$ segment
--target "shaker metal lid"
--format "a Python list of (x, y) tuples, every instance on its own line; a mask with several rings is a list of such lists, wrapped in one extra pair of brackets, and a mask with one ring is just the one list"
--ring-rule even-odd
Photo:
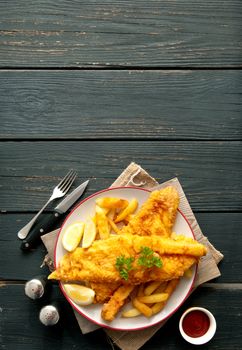
[(45, 305), (40, 311), (39, 318), (41, 322), (42, 323), (46, 326), (50, 326), (54, 325), (58, 322), (60, 317), (59, 314), (58, 309), (53, 305)]
[(29, 298), (33, 299), (37, 299), (42, 297), (44, 293), (44, 286), (42, 282), (38, 279), (35, 278), (31, 280), (27, 282), (26, 281), (25, 288), (25, 293)]

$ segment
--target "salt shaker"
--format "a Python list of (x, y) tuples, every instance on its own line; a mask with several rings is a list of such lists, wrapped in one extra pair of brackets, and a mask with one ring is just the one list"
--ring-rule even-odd
[(46, 326), (52, 326), (58, 323), (60, 316), (58, 308), (56, 304), (54, 303), (52, 303), (52, 304), (44, 306), (40, 311), (39, 316), (40, 322)]
[(41, 298), (44, 294), (46, 289), (47, 277), (43, 275), (39, 275), (41, 276), (37, 276), (30, 280), (26, 282), (25, 287), (25, 294), (30, 298), (35, 300)]

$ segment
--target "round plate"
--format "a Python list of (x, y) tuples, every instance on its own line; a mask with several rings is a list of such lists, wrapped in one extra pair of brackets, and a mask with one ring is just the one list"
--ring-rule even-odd
[[(163, 321), (174, 313), (186, 299), (193, 285), (196, 273), (196, 265), (192, 269), (192, 276), (189, 278), (181, 278), (177, 287), (169, 299), (164, 308), (161, 312), (149, 318), (143, 316), (139, 316), (132, 318), (127, 318), (121, 317), (121, 311), (111, 323), (104, 321), (101, 317), (102, 304), (94, 304), (86, 306), (80, 306), (73, 302), (65, 293), (62, 283), (60, 283), (61, 290), (68, 301), (75, 309), (80, 314), (87, 318), (89, 320), (103, 327), (119, 330), (125, 330), (129, 331), (141, 329), (149, 327)], [(80, 220), (85, 222), (88, 217), (94, 215), (95, 211), (95, 200), (99, 197), (117, 197), (129, 200), (135, 198), (138, 200), (139, 206), (149, 198), (150, 191), (134, 187), (119, 187), (117, 188), (111, 188), (95, 193), (78, 204), (67, 217), (61, 228), (56, 242), (55, 253), (55, 266), (58, 266), (58, 263), (66, 252), (62, 245), (62, 237), (66, 228), (73, 223)], [(182, 212), (179, 209), (173, 229), (177, 234), (182, 234), (188, 237), (194, 238), (193, 232), (187, 220)], [(128, 303), (122, 310), (130, 308)]]

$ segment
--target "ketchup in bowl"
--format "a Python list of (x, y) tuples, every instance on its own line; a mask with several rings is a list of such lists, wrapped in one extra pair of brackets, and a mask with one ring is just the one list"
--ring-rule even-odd
[(196, 337), (194, 338), (200, 337), (207, 333), (208, 330), (210, 325), (210, 321), (208, 316), (203, 311), (199, 310), (194, 310), (185, 315), (185, 316), (183, 320), (182, 325), (184, 332), (190, 337)]
[(180, 320), (179, 325), (180, 332), (184, 339), (192, 344), (197, 344), (195, 345), (203, 344), (209, 341), (214, 335), (216, 331), (216, 321), (214, 317), (211, 312), (204, 308), (198, 307), (192, 307), (184, 312)]

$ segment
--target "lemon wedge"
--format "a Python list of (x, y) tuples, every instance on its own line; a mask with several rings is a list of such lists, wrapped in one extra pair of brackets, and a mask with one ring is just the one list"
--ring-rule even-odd
[(65, 249), (70, 252), (72, 252), (79, 244), (81, 240), (84, 230), (84, 226), (85, 226), (83, 222), (77, 222), (73, 224), (72, 224), (68, 227), (64, 233), (62, 240), (62, 244)]
[(86, 248), (90, 247), (93, 242), (95, 239), (97, 231), (96, 230), (96, 225), (94, 221), (90, 218), (86, 223), (85, 225), (83, 237), (82, 244), (82, 248)]
[(65, 284), (64, 287), (64, 289), (66, 293), (73, 301), (79, 305), (87, 305), (92, 304), (95, 296), (95, 291), (90, 288), (81, 285), (75, 284)]

